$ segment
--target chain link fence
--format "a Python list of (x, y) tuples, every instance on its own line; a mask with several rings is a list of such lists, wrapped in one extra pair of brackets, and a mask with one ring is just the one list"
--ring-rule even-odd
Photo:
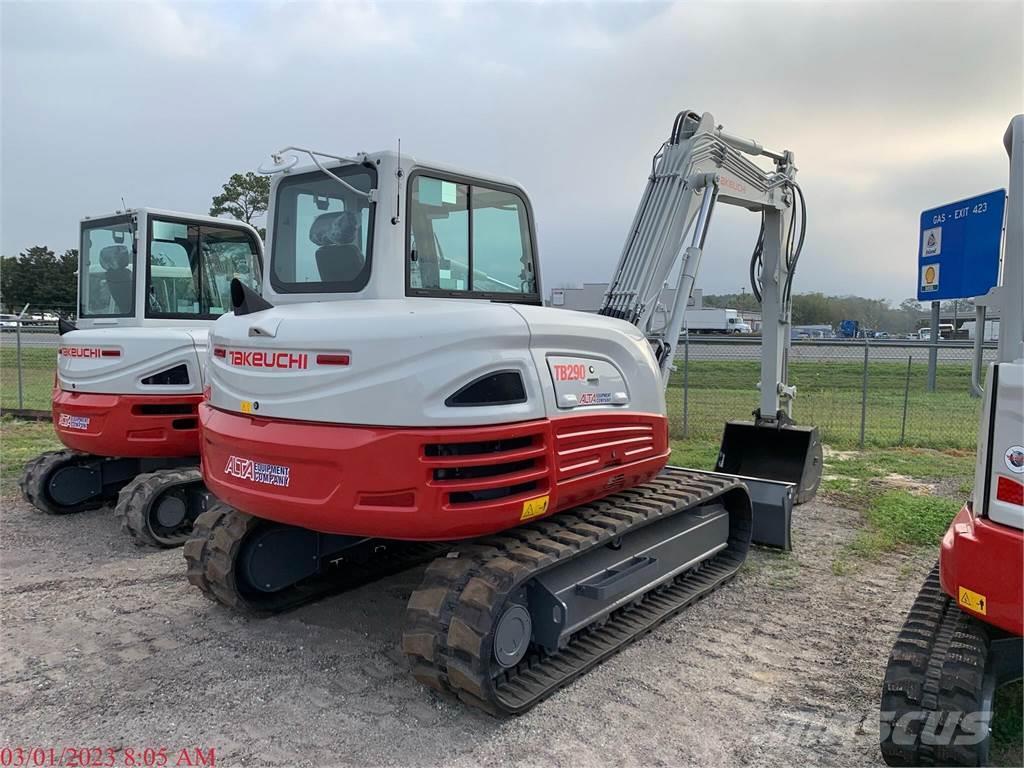
[[(797, 394), (792, 411), (797, 423), (818, 426), (824, 442), (835, 448), (902, 446), (975, 450), (980, 400), (970, 395), (972, 342), (937, 342), (936, 390), (928, 390), (929, 342), (865, 340), (802, 340), (793, 342), (789, 357), (789, 383), (796, 386)], [(667, 394), (673, 439), (719, 441), (724, 420), (749, 418), (758, 404), (760, 338), (740, 338), (704, 337), (685, 338), (680, 346)], [(983, 363), (995, 360), (995, 344), (985, 345)]]
[(56, 359), (59, 336), (55, 323), (11, 318), (0, 319), (0, 405), (3, 409), (50, 410), (56, 367)]
[[(938, 342), (935, 392), (927, 390), (929, 342), (852, 340), (848, 341), (808, 340), (793, 342), (789, 360), (790, 382), (798, 389), (792, 412), (797, 423), (819, 426), (824, 442), (836, 448), (903, 446), (975, 450), (980, 401), (970, 395), (972, 345), (968, 342)], [(760, 339), (705, 336), (686, 338), (680, 346), (667, 394), (672, 438), (717, 443), (726, 419), (748, 419), (758, 403)], [(0, 405), (5, 409), (50, 410), (59, 336), (54, 325), (6, 322), (0, 329)], [(989, 344), (984, 351), (984, 363), (995, 360), (995, 344)]]

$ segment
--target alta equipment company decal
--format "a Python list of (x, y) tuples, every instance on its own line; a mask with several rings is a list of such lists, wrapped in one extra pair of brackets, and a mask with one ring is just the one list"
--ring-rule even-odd
[(90, 421), (89, 417), (74, 416), (63, 413), (59, 415), (58, 426), (63, 428), (86, 431), (88, 428)]
[(290, 467), (281, 465), (257, 462), (251, 459), (231, 456), (227, 461), (224, 473), (228, 475), (262, 484), (284, 487), (288, 487), (290, 480)]
[(1005, 464), (1010, 471), (1016, 474), (1024, 474), (1024, 446), (1012, 446), (1005, 451), (1004, 458)]

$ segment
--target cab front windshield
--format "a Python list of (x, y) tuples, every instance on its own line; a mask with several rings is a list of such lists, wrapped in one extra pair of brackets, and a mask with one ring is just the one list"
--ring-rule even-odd
[(348, 165), (329, 169), (357, 191), (356, 193), (320, 171), (284, 177), (277, 187), (271, 249), (271, 285), (281, 293), (321, 293), (356, 292), (365, 287), (370, 277), (372, 233), (372, 204), (365, 195), (376, 185), (376, 170), (360, 165)]

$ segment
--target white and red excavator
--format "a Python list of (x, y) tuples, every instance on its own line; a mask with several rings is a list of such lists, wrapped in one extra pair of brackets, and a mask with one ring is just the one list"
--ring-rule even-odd
[[(938, 563), (926, 579), (891, 650), (883, 682), (880, 710), (880, 742), (883, 759), (889, 766), (976, 766), (989, 764), (997, 688), (1021, 678), (1024, 673), (1024, 115), (1014, 116), (1003, 137), (1010, 167), (1000, 284), (976, 299), (977, 327), (984, 328), (987, 307), (999, 309), (998, 359), (987, 368), (980, 419), (973, 494), (952, 521), (941, 542)], [(983, 333), (976, 335), (972, 377), (976, 387), (980, 377)]]
[[(441, 552), (410, 599), (402, 645), (417, 679), (491, 712), (521, 712), (675, 612), (729, 580), (742, 564), (752, 541), (788, 547), (791, 505), (814, 495), (820, 477), (821, 449), (816, 430), (792, 424), (787, 369), (792, 281), (803, 241), (805, 211), (792, 152), (774, 152), (724, 131), (710, 115), (684, 111), (657, 153), (602, 310), (596, 315), (543, 306), (533, 210), (525, 190), (509, 180), (387, 152), (344, 157), (291, 147), (275, 153), (268, 233), (270, 252), (261, 297), (238, 281), (233, 284), (233, 310), (216, 321), (210, 337), (209, 398), (200, 405), (203, 479), (220, 501), (200, 516), (185, 549), (190, 581), (216, 601), (254, 614), (280, 610)], [(749, 274), (763, 314), (760, 402), (753, 421), (727, 424), (716, 473), (667, 467), (670, 451), (665, 391), (712, 214), (720, 203), (744, 207), (762, 218)], [(663, 287), (674, 280), (675, 303), (662, 307)], [(313, 159), (311, 167), (295, 168), (301, 153)]]
[(233, 279), (258, 289), (261, 279), (262, 243), (256, 230), (246, 224), (191, 214), (140, 208), (82, 220), (80, 228), (78, 325), (61, 321), (57, 368), (52, 403), (53, 424), (66, 450), (45, 453), (28, 463), (19, 483), (25, 498), (43, 512), (54, 514), (74, 513), (114, 503), (123, 525), (140, 543), (164, 547), (181, 545), (206, 501), (200, 477), (198, 406), (202, 398), (209, 329), (217, 317), (230, 310), (230, 286)]

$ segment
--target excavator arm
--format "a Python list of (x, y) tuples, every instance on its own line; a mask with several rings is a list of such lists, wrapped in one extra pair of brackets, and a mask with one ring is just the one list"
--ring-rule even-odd
[[(759, 143), (726, 133), (710, 113), (679, 112), (669, 137), (654, 156), (649, 178), (600, 313), (632, 322), (647, 335), (655, 349), (666, 387), (672, 372), (675, 348), (683, 328), (687, 304), (698, 276), (704, 245), (716, 204), (736, 205), (761, 215), (761, 228), (750, 263), (751, 286), (762, 307), (761, 397), (752, 423), (731, 422), (726, 426), (718, 468), (722, 471), (797, 483), (797, 501), (812, 498), (820, 476), (820, 443), (815, 429), (792, 427), (791, 403), (796, 391), (788, 382), (792, 281), (803, 244), (806, 211), (802, 193), (795, 180), (796, 168), (792, 152), (767, 150)], [(677, 285), (671, 306), (665, 306), (661, 300), (672, 274)], [(772, 161), (772, 170), (765, 170), (751, 160), (762, 156)]]

